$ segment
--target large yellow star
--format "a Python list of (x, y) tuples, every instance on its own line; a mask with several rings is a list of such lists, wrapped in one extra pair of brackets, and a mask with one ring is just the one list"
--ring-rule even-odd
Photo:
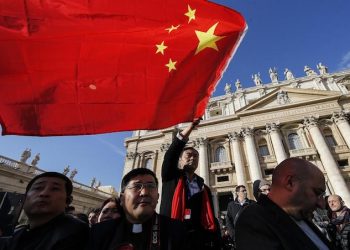
[(177, 30), (180, 26), (181, 25), (174, 26), (172, 25), (171, 27), (164, 29), (168, 31), (168, 33), (170, 33), (174, 30)]
[(206, 48), (211, 48), (217, 51), (218, 51), (218, 49), (216, 43), (218, 41), (225, 37), (226, 36), (218, 36), (214, 35), (214, 32), (218, 23), (216, 23), (207, 30), (209, 31), (204, 32), (195, 30), (198, 40), (199, 38), (199, 43), (197, 48), (195, 54), (199, 54), (198, 53)]
[(171, 70), (176, 70), (175, 64), (178, 62), (174, 61), (174, 63), (170, 57), (168, 64), (167, 64), (164, 66), (168, 67), (169, 72), (171, 72)]
[(183, 15), (187, 16), (189, 18), (188, 22), (189, 24), (191, 20), (195, 20), (195, 15), (196, 9), (193, 9), (193, 11), (189, 5), (188, 6), (188, 12)]
[(159, 53), (163, 54), (164, 56), (164, 51), (168, 46), (165, 45), (163, 40), (161, 44), (156, 44), (157, 49), (156, 54)]

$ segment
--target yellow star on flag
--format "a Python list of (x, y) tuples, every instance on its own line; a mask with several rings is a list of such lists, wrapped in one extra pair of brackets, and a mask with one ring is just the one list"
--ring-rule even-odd
[(177, 30), (180, 26), (181, 25), (174, 26), (172, 25), (171, 27), (164, 29), (168, 31), (168, 33), (170, 33), (174, 30)]
[(178, 62), (174, 61), (174, 63), (170, 57), (168, 64), (167, 64), (164, 66), (168, 67), (169, 72), (171, 72), (171, 70), (176, 70), (175, 64)]
[(195, 54), (199, 54), (198, 53), (206, 48), (211, 48), (217, 51), (218, 51), (218, 49), (216, 43), (218, 41), (225, 37), (226, 36), (218, 36), (214, 35), (214, 32), (218, 23), (216, 23), (207, 30), (209, 31), (204, 32), (195, 30), (195, 32), (199, 41), (198, 47), (197, 48)]
[(188, 6), (188, 12), (183, 15), (187, 16), (189, 18), (188, 23), (190, 23), (190, 21), (195, 20), (195, 17), (196, 9), (193, 9), (193, 11), (189, 5)]
[(164, 51), (168, 46), (165, 45), (163, 40), (161, 44), (156, 44), (157, 49), (156, 54), (159, 53), (163, 54), (164, 56)]

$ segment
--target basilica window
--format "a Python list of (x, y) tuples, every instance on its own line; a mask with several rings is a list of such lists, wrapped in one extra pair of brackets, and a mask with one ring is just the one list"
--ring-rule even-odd
[(299, 135), (296, 133), (292, 133), (288, 135), (288, 140), (289, 146), (291, 150), (298, 149), (302, 149), (303, 147), (303, 146), (300, 139)]
[(146, 160), (145, 158), (144, 167), (145, 168), (152, 170), (153, 170), (153, 163), (152, 158), (147, 158)]
[(261, 156), (265, 156), (270, 155), (267, 143), (265, 139), (261, 139), (258, 144), (259, 153)]
[(228, 161), (226, 159), (226, 151), (224, 146), (219, 146), (215, 151), (215, 162), (224, 162)]
[(326, 129), (322, 132), (324, 132), (324, 136), (327, 143), (329, 147), (332, 147), (337, 146), (337, 143), (334, 137), (333, 136), (332, 131), (330, 129)]

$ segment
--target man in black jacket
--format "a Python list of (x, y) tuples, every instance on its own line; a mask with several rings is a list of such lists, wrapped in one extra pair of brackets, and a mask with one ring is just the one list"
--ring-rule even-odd
[(232, 240), (235, 241), (234, 229), (236, 221), (242, 212), (245, 207), (256, 202), (247, 198), (247, 191), (245, 186), (244, 185), (240, 185), (235, 188), (235, 191), (237, 196), (233, 201), (229, 202), (227, 210), (226, 223), (227, 228), (229, 233)]
[(322, 207), (324, 203), (325, 185), (325, 179), (322, 172), (318, 167), (307, 161), (297, 158), (289, 158), (280, 163), (275, 169), (273, 173), (271, 189), (270, 194), (260, 196), (257, 203), (251, 205), (245, 208), (238, 219), (235, 227), (236, 245), (238, 250), (267, 250), (278, 249), (293, 250), (298, 249), (321, 250), (333, 249), (333, 246), (311, 221), (313, 211), (318, 207)]
[(144, 168), (138, 168), (132, 170), (124, 176), (122, 181), (120, 198), (124, 216), (116, 220), (109, 220), (93, 225), (91, 229), (90, 241), (88, 245), (91, 250), (129, 249), (146, 250), (179, 250), (183, 249), (185, 240), (184, 229), (183, 223), (158, 214), (155, 211), (159, 196), (158, 189), (158, 181), (155, 175), (151, 170)]
[(186, 128), (175, 137), (171, 145), (165, 154), (162, 169), (162, 196), (160, 208), (160, 213), (166, 216), (183, 221), (185, 222), (187, 235), (187, 249), (219, 249), (219, 244), (220, 234), (217, 221), (214, 215), (211, 192), (208, 186), (204, 184), (204, 179), (197, 175), (194, 171), (198, 168), (199, 155), (198, 151), (192, 147), (185, 147), (189, 136), (192, 131), (199, 123), (199, 119), (196, 119)]
[(24, 206), (23, 208), (29, 220), (29, 224), (21, 227), (15, 231), (14, 235), (10, 238), (8, 246), (3, 249), (10, 250), (81, 250), (85, 249), (86, 244), (89, 233), (89, 228), (87, 224), (64, 213), (65, 209), (72, 201), (72, 184), (71, 180), (62, 174), (54, 172), (46, 172), (33, 178), (27, 186), (26, 190)]

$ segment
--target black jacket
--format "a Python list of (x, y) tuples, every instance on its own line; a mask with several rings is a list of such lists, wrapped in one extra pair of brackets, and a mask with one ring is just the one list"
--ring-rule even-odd
[(85, 249), (89, 234), (89, 225), (68, 215), (62, 214), (53, 219), (48, 223), (32, 230), (28, 230), (27, 226), (21, 228), (17, 230), (16, 229), (14, 234), (9, 241), (9, 245), (3, 249), (10, 250), (83, 250)]
[(236, 199), (230, 202), (229, 202), (227, 210), (226, 223), (227, 228), (232, 239), (233, 240), (235, 240), (234, 230), (236, 221), (242, 212), (245, 207), (251, 204), (255, 203), (255, 201), (247, 199), (244, 202), (242, 206), (237, 199), (236, 197)]
[[(171, 209), (173, 196), (180, 177), (186, 177), (184, 171), (178, 168), (178, 163), (180, 155), (187, 142), (181, 141), (176, 136), (166, 153), (164, 157), (161, 174), (162, 178), (162, 191), (160, 209), (160, 214), (170, 217), (171, 215)], [(200, 223), (200, 219), (202, 206), (202, 192), (199, 192), (186, 201), (186, 207), (191, 209), (191, 216), (192, 226), (196, 228), (201, 227)], [(198, 185), (200, 189), (206, 188), (213, 211), (214, 212), (212, 201), (212, 196), (209, 187), (204, 184), (204, 179), (197, 175), (196, 176)]]
[[(88, 250), (109, 250), (113, 246), (124, 243), (131, 243), (126, 240), (131, 233), (131, 224), (127, 222), (125, 218), (120, 218), (117, 220), (110, 220), (95, 224), (91, 229), (90, 235), (90, 239), (88, 245)], [(184, 228), (183, 223), (169, 218), (161, 215), (159, 215), (160, 239), (160, 250), (179, 250), (183, 249), (185, 241)], [(147, 236), (151, 236), (151, 234), (147, 232)], [(147, 244), (145, 239), (144, 245)]]
[[(237, 221), (235, 229), (236, 243), (237, 250), (272, 250), (276, 249), (293, 250), (318, 250), (317, 246), (312, 241), (294, 221), (292, 218), (266, 196), (262, 194), (259, 198), (258, 202), (245, 208)], [(305, 221), (308, 225), (329, 249), (334, 249), (334, 247), (317, 228), (312, 222)]]

